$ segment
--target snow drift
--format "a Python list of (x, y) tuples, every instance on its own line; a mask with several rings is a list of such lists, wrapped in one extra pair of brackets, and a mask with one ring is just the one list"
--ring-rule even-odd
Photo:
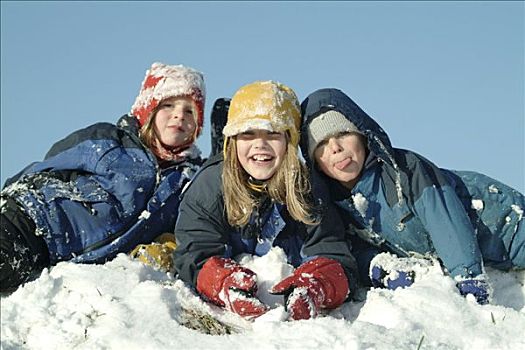
[[(258, 258), (244, 257), (241, 262), (258, 273), (260, 288), (260, 298), (273, 306), (272, 310), (255, 321), (250, 323), (235, 315), (203, 302), (183, 282), (120, 254), (116, 259), (103, 265), (84, 265), (65, 262), (43, 272), (38, 279), (25, 285), (12, 294), (1, 298), (1, 349), (19, 349), (243, 349), (247, 348), (272, 349), (525, 349), (525, 271), (504, 273), (490, 268), (487, 272), (494, 290), (493, 299), (490, 305), (480, 306), (471, 298), (464, 298), (459, 295), (452, 279), (443, 275), (439, 267), (431, 267), (408, 288), (391, 291), (382, 289), (358, 290), (358, 296), (361, 301), (352, 301), (322, 317), (305, 321), (287, 321), (282, 298), (268, 294), (267, 289), (276, 281), (292, 272), (292, 268), (284, 262), (284, 255), (280, 249), (273, 249), (268, 255)], [(211, 315), (231, 328), (231, 335), (207, 335), (184, 326), (185, 309)]]

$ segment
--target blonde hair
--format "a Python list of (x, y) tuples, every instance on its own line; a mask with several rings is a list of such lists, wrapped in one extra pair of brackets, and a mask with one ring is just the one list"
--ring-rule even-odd
[(154, 147), (157, 136), (154, 129), (154, 118), (158, 110), (158, 107), (154, 108), (148, 117), (147, 121), (144, 126), (140, 129), (139, 134), (140, 138), (145, 145), (150, 149)]
[[(279, 168), (271, 178), (266, 181), (266, 191), (273, 200), (286, 205), (289, 213), (293, 219), (309, 225), (317, 223), (311, 214), (312, 210), (305, 194), (310, 193), (310, 184), (306, 167), (301, 162), (295, 149), (290, 140), (289, 131), (286, 132), (287, 144), (286, 154)], [(225, 138), (224, 153), (224, 164), (222, 178), (226, 213), (229, 225), (240, 227), (248, 224), (252, 211), (256, 209), (259, 203), (251, 193), (248, 181), (248, 175), (238, 160), (235, 136)]]

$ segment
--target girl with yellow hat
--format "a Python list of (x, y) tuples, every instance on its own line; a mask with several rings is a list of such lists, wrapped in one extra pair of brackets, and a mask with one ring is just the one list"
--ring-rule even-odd
[(231, 100), (227, 123), (223, 130), (224, 138), (223, 154), (209, 159), (189, 187), (183, 197), (175, 230), (177, 245), (175, 253), (175, 266), (180, 278), (195, 288), (204, 299), (247, 318), (255, 318), (265, 313), (269, 308), (257, 298), (257, 277), (255, 273), (237, 263), (235, 259), (239, 254), (266, 255), (273, 246), (283, 248), (289, 263), (297, 268), (294, 273), (273, 287), (271, 293), (286, 295), (286, 306), (292, 319), (307, 319), (316, 316), (321, 309), (332, 309), (342, 304), (354, 288), (354, 260), (346, 243), (337, 217), (327, 210), (323, 215), (309, 202), (309, 184), (306, 171), (298, 156), (300, 117), (299, 103), (293, 90), (282, 84), (271, 81), (257, 81), (238, 90)]

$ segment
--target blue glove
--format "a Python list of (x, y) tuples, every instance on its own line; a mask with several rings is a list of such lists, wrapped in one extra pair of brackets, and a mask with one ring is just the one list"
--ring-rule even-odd
[(387, 288), (393, 290), (400, 288), (404, 288), (412, 285), (414, 281), (414, 277), (415, 275), (414, 271), (406, 271), (396, 270), (388, 271), (384, 270), (381, 266), (372, 266), (370, 273), (370, 277), (373, 287), (380, 288)]
[(488, 283), (484, 280), (467, 279), (457, 283), (457, 287), (461, 295), (465, 296), (471, 293), (475, 298), (478, 304), (483, 305), (489, 303), (489, 287)]

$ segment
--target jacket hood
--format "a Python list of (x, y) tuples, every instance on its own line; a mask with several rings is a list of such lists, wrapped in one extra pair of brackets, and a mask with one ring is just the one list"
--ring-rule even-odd
[(334, 110), (342, 114), (351, 122), (356, 126), (359, 131), (367, 138), (369, 151), (391, 164), (392, 147), (388, 136), (384, 130), (348, 96), (340, 90), (333, 88), (324, 88), (311, 93), (301, 104), (302, 125), (301, 132), (303, 136), (300, 143), (301, 151), (309, 167), (312, 167), (313, 163), (309, 158), (308, 153), (308, 134), (307, 130), (310, 123), (321, 114), (330, 110)]

